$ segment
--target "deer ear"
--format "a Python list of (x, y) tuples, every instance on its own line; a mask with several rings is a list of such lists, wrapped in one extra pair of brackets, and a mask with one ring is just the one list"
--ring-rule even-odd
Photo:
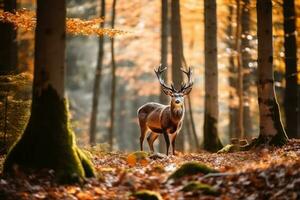
[(172, 96), (172, 92), (168, 89), (162, 88), (163, 91), (166, 95), (171, 96)]
[(185, 90), (183, 92), (184, 95), (187, 95), (191, 92), (192, 88), (193, 87), (190, 87)]

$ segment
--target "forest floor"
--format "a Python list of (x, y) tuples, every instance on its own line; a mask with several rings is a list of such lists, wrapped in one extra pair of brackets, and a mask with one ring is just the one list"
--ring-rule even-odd
[[(220, 154), (203, 152), (182, 154), (175, 156), (164, 156), (157, 159), (146, 156), (139, 152), (130, 154), (121, 152), (109, 153), (92, 149), (91, 152), (98, 174), (98, 178), (84, 180), (81, 184), (59, 186), (55, 182), (51, 181), (51, 172), (44, 173), (43, 175), (37, 174), (27, 176), (21, 173), (18, 179), (6, 179), (0, 176), (0, 199), (78, 199), (82, 200), (99, 199), (137, 199), (133, 195), (138, 191), (145, 189), (153, 191), (161, 195), (162, 199), (254, 199), (300, 199), (300, 140), (292, 140), (282, 148), (274, 148), (255, 150), (244, 152), (226, 153)], [(218, 170), (220, 172), (207, 175), (199, 173), (181, 177), (178, 179), (167, 179), (175, 170), (183, 164), (190, 161), (195, 161), (206, 165)], [(197, 188), (193, 187), (182, 189), (192, 181), (208, 184)], [(0, 157), (0, 167), (3, 162), (3, 157)]]

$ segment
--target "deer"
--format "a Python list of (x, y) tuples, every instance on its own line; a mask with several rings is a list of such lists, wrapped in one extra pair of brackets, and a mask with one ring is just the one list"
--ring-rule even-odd
[(164, 67), (160, 64), (158, 68), (153, 70), (155, 73), (161, 86), (161, 88), (164, 94), (170, 97), (170, 101), (169, 105), (164, 105), (159, 103), (151, 102), (145, 104), (140, 107), (137, 112), (140, 129), (140, 148), (143, 152), (143, 143), (146, 135), (148, 132), (147, 141), (150, 148), (150, 151), (154, 153), (154, 149), (153, 144), (160, 134), (163, 134), (166, 145), (166, 155), (168, 156), (169, 152), (170, 142), (171, 138), (172, 152), (175, 156), (175, 143), (176, 137), (179, 133), (182, 128), (185, 110), (184, 105), (184, 97), (190, 93), (192, 89), (193, 83), (191, 76), (192, 76), (192, 71), (190, 67), (186, 72), (182, 67), (181, 70), (188, 78), (188, 83), (181, 83), (181, 86), (179, 90), (175, 89), (174, 85), (172, 83), (169, 87), (163, 79), (162, 75), (167, 69), (167, 67)]

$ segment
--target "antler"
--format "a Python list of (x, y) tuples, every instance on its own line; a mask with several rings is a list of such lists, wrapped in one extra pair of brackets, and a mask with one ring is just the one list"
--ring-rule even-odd
[(182, 67), (181, 70), (182, 72), (187, 75), (188, 79), (188, 83), (182, 83), (181, 86), (180, 92), (185, 93), (183, 94), (187, 94), (191, 91), (193, 84), (193, 82), (191, 77), (192, 75), (192, 71), (190, 67), (189, 67), (187, 71), (185, 71)]
[(172, 84), (170, 88), (168, 85), (166, 85), (162, 77), (162, 73), (167, 69), (167, 67), (163, 68), (162, 67), (161, 63), (158, 68), (156, 70), (154, 69), (156, 75), (159, 81), (161, 86), (162, 86), (163, 91), (168, 95), (170, 93), (174, 92), (174, 87)]

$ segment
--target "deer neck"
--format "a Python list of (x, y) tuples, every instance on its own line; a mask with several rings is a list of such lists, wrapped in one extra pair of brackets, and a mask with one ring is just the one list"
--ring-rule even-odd
[(170, 110), (171, 108), (171, 119), (174, 123), (175, 122), (181, 121), (184, 115), (184, 105), (182, 105), (178, 106), (171, 103)]

